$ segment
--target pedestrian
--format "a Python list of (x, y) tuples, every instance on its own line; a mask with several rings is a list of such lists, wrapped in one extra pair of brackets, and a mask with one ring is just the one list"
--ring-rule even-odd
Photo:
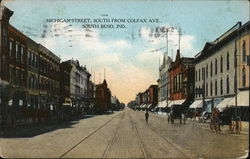
[(169, 124), (170, 121), (170, 112), (165, 113), (167, 114), (167, 118)]
[(186, 124), (186, 117), (185, 113), (182, 113), (181, 116), (183, 123)]
[(147, 110), (146, 109), (145, 118), (147, 125), (148, 123), (149, 114)]

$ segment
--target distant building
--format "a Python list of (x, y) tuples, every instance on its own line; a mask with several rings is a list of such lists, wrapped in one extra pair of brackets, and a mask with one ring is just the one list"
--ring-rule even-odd
[(153, 108), (157, 105), (158, 101), (158, 86), (156, 85), (151, 85), (148, 89), (148, 94), (149, 92), (148, 97), (148, 108)]
[(105, 81), (104, 79), (103, 83), (96, 85), (96, 89), (95, 98), (96, 98), (95, 103), (96, 101), (95, 106), (95, 111), (98, 113), (103, 113), (103, 112), (111, 110), (111, 92), (107, 85), (106, 79)]
[(157, 82), (158, 82), (158, 107), (162, 107), (162, 108), (167, 106), (167, 102), (170, 97), (170, 94), (168, 94), (168, 84), (167, 86), (168, 80), (168, 70), (170, 65), (172, 61), (172, 59), (168, 56), (165, 54), (164, 55), (163, 62), (161, 66), (159, 68), (159, 78)]

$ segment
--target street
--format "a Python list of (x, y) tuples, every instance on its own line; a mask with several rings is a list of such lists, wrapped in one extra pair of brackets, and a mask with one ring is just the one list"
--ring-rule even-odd
[[(122, 111), (111, 114), (93, 116), (76, 121), (71, 122), (71, 124), (46, 131), (42, 133), (38, 133), (31, 135), (32, 132), (25, 136), (25, 134), (8, 137), (0, 137), (1, 157), (10, 158), (83, 158), (237, 158), (245, 155), (249, 145), (248, 138), (248, 134), (230, 134), (225, 132), (219, 133), (212, 132), (204, 126), (196, 123), (189, 120), (186, 124), (180, 124), (178, 120), (173, 125), (167, 122), (166, 116), (152, 113), (149, 113), (149, 123), (146, 124), (143, 111), (135, 111), (127, 108)], [(36, 131), (32, 129), (31, 131)]]

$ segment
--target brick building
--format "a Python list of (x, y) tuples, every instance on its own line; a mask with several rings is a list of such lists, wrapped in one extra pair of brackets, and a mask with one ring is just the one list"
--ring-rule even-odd
[(1, 90), (1, 118), (3, 123), (15, 125), (17, 123), (35, 122), (39, 120), (47, 120), (55, 117), (55, 112), (58, 107), (59, 91), (59, 70), (60, 58), (55, 55), (42, 45), (35, 42), (22, 33), (16, 28), (9, 24), (9, 19), (14, 13), (4, 6), (1, 9), (0, 23), (1, 29), (0, 50), (0, 75), (1, 81), (5, 82), (8, 87), (2, 92)]
[(174, 62), (172, 62), (170, 66), (168, 71), (169, 75), (168, 88), (169, 88), (170, 100), (167, 104), (168, 107), (177, 106), (181, 106), (183, 110), (184, 109), (187, 109), (189, 105), (190, 105), (194, 98), (194, 58), (181, 57), (179, 52), (181, 51), (177, 50), (176, 58)]
[(96, 85), (96, 91), (95, 98), (96, 96), (95, 110), (96, 112), (101, 113), (107, 111), (111, 109), (111, 92), (107, 85), (106, 79), (105, 81), (104, 79), (103, 83)]

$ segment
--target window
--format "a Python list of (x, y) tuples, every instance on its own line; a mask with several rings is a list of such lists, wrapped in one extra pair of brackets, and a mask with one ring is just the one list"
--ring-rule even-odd
[(211, 80), (210, 87), (210, 96), (213, 96), (213, 89), (212, 82)]
[(199, 82), (200, 80), (200, 68), (199, 70)]
[(206, 96), (208, 96), (208, 84), (206, 82), (206, 89), (205, 87), (206, 92)]
[(206, 64), (206, 78), (208, 78), (208, 64)]
[(221, 74), (223, 71), (223, 57), (221, 55)]
[(227, 92), (228, 94), (230, 89), (229, 80), (229, 76), (227, 76)]
[(204, 80), (205, 72), (205, 68), (202, 68), (202, 80)]
[(19, 61), (19, 45), (20, 44), (16, 43), (16, 60)]
[(210, 74), (212, 78), (213, 75), (213, 64), (211, 60), (210, 69)]
[(227, 52), (227, 70), (229, 70), (229, 52)]
[(223, 94), (223, 80), (221, 78), (220, 83), (221, 95)]
[(195, 73), (195, 79), (197, 83), (197, 69)]
[(217, 75), (217, 59), (215, 59), (215, 75)]
[(13, 42), (14, 41), (10, 40), (9, 47), (10, 52), (10, 56), (14, 57), (12, 56), (14, 56), (13, 53), (14, 55), (13, 48)]
[(215, 80), (215, 97), (217, 94), (217, 80)]
[(245, 62), (246, 62), (246, 47), (245, 40), (243, 40), (242, 49), (242, 59), (243, 57), (242, 61)]
[(21, 63), (24, 63), (24, 48), (25, 47), (21, 46)]
[(245, 87), (246, 85), (246, 72), (244, 67), (242, 70), (242, 87)]

